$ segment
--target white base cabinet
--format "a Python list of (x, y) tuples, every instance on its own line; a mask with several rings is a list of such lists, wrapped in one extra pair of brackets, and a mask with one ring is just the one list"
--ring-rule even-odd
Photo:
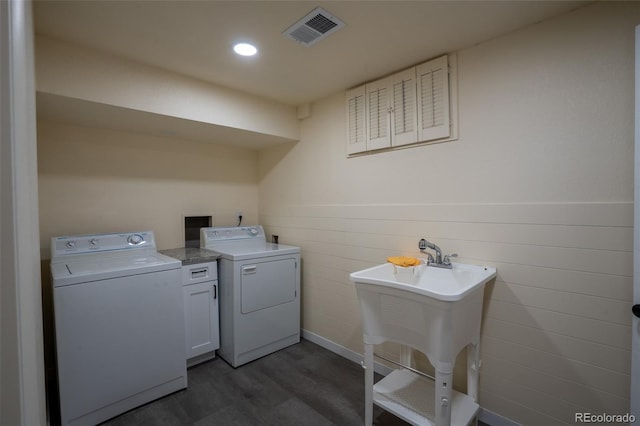
[(215, 352), (220, 346), (217, 265), (216, 261), (183, 266), (183, 287), (186, 337), (186, 355), (187, 365), (191, 366), (215, 357)]

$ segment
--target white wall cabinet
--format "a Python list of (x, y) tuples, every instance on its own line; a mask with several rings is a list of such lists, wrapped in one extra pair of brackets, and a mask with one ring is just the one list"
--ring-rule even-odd
[(347, 91), (346, 95), (347, 125), (347, 155), (369, 151), (412, 144), (419, 142), (438, 140), (445, 140), (453, 136), (451, 122), (451, 89), (448, 56), (446, 55)]
[(199, 264), (183, 266), (183, 288), (185, 319), (186, 343), (186, 353), (187, 365), (190, 366), (215, 357), (215, 350), (220, 347), (217, 266), (217, 262), (208, 262)]

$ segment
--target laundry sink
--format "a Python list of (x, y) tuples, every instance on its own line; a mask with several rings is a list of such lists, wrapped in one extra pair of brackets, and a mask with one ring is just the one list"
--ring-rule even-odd
[[(466, 425), (475, 417), (479, 409), (477, 401), (480, 328), (485, 284), (496, 276), (496, 268), (457, 263), (453, 263), (451, 269), (439, 268), (423, 265), (405, 268), (388, 263), (350, 274), (350, 278), (355, 284), (361, 310), (364, 347), (366, 418), (371, 420), (373, 403), (412, 424), (440, 426), (454, 424)], [(395, 370), (374, 386), (373, 379), (373, 346), (390, 341), (416, 349), (425, 354), (435, 370), (435, 382), (426, 381), (408, 369)], [(452, 385), (454, 364), (458, 353), (466, 347), (468, 351), (467, 363), (468, 367), (467, 375), (468, 395), (453, 391)]]
[(485, 284), (496, 276), (496, 269), (492, 267), (453, 263), (451, 270), (423, 265), (411, 268), (399, 268), (389, 262), (375, 267), (352, 273), (349, 278), (354, 281), (361, 309), (365, 342), (376, 344), (389, 340), (415, 348), (426, 354), (435, 369), (446, 370), (452, 368), (457, 354), (466, 344), (479, 342), (481, 317)]
[(388, 287), (406, 291), (429, 297), (438, 300), (451, 302), (460, 300), (496, 276), (496, 269), (492, 267), (481, 266), (458, 263), (453, 263), (451, 269), (438, 268), (421, 265), (409, 268), (396, 266), (390, 263), (386, 263), (375, 267), (352, 273), (350, 277), (351, 281)]

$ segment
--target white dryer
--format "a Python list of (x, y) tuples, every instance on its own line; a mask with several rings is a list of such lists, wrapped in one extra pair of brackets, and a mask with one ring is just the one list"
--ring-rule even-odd
[(201, 228), (201, 246), (220, 254), (218, 261), (220, 294), (220, 348), (217, 353), (230, 364), (236, 367), (296, 343), (300, 342), (300, 251), (299, 247), (266, 242), (263, 226)]
[(186, 387), (187, 379), (184, 347), (185, 339), (183, 298), (180, 261), (158, 253), (152, 231), (127, 234), (108, 234), (56, 237), (51, 239), (53, 290), (61, 425), (94, 425), (145, 403)]

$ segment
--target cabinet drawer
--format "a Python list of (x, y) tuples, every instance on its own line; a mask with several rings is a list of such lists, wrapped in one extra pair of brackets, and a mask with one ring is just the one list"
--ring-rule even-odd
[(218, 280), (217, 271), (217, 262), (209, 262), (190, 265), (183, 265), (182, 270), (182, 284), (187, 285), (214, 280)]

